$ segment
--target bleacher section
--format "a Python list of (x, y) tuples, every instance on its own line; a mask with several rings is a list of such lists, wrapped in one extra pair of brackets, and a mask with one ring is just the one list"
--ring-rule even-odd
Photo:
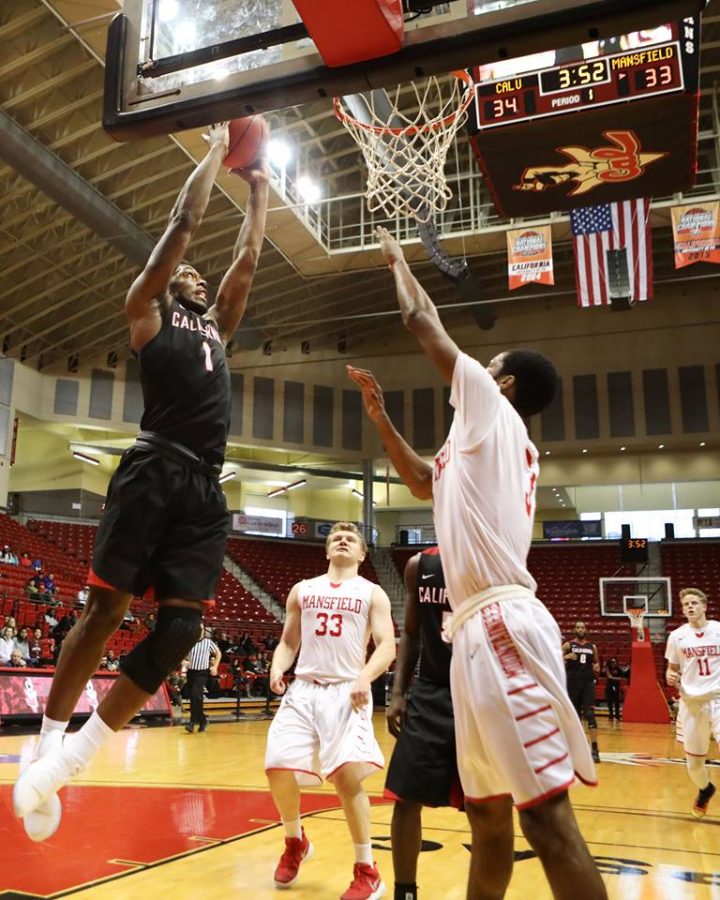
[[(324, 546), (316, 544), (308, 544), (297, 542), (229, 538), (228, 543), (228, 554), (234, 562), (242, 568), (269, 594), (278, 602), (284, 606), (288, 594), (293, 585), (300, 580), (317, 576), (327, 570), (327, 562)], [(367, 556), (360, 567), (359, 573), (369, 580), (378, 583), (378, 578), (370, 560)]]

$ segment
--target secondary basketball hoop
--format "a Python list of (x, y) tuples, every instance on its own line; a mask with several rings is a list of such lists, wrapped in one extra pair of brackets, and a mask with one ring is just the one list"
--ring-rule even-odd
[(637, 629), (637, 638), (640, 642), (645, 640), (643, 622), (647, 610), (644, 608), (628, 608), (626, 611), (630, 620), (631, 628)]
[(444, 174), (448, 150), (458, 130), (466, 121), (468, 108), (473, 99), (473, 80), (469, 73), (459, 70), (445, 76), (433, 76), (422, 82), (413, 81), (387, 92), (380, 91), (334, 99), (335, 114), (361, 148), (368, 171), (366, 195), (370, 211), (383, 210), (388, 217), (409, 216), (421, 222), (428, 222), (435, 213), (443, 211), (452, 195)]

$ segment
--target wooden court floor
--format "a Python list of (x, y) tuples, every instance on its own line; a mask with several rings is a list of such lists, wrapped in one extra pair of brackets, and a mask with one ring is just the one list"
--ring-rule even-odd
[[(31, 753), (33, 737), (0, 736), (0, 898), (79, 896), (88, 900), (125, 900), (157, 896), (183, 900), (247, 897), (257, 900), (273, 898), (338, 898), (350, 881), (353, 852), (333, 790), (319, 789), (304, 796), (305, 827), (317, 850), (293, 889), (279, 896), (270, 878), (282, 845), (282, 832), (266, 787), (262, 765), (268, 721), (213, 723), (205, 734), (188, 735), (181, 727), (129, 728), (120, 734), (105, 748), (75, 786), (63, 790), (64, 820), (57, 834), (43, 845), (29, 842), (11, 813), (11, 785), (23, 754)], [(601, 786), (572, 790), (579, 823), (602, 870), (612, 900), (720, 900), (720, 799), (701, 823), (689, 814), (694, 789), (687, 778), (670, 726), (624, 725), (614, 730), (600, 724)], [(464, 816), (451, 810), (427, 810), (424, 815), (424, 846), (419, 865), (420, 896), (426, 900), (459, 900), (465, 896), (469, 834)], [(376, 858), (391, 897), (393, 876), (389, 844), (391, 806), (382, 800), (383, 775), (377, 773), (365, 782), (372, 799), (372, 832)], [(516, 862), (508, 900), (547, 900), (551, 896), (542, 878), (541, 867), (516, 826)], [(375, 713), (376, 732), (388, 757), (392, 747), (381, 713)]]

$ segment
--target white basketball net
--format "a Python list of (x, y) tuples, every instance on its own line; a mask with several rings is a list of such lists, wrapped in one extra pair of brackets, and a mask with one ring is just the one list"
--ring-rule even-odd
[(626, 612), (630, 620), (631, 628), (636, 628), (639, 642), (645, 640), (643, 622), (646, 610), (642, 608), (628, 608)]
[(364, 105), (361, 115), (355, 116), (348, 111), (346, 98), (334, 98), (335, 113), (361, 148), (368, 171), (366, 196), (370, 212), (381, 210), (389, 217), (408, 216), (425, 223), (436, 213), (445, 209), (452, 194), (445, 177), (444, 170), (448, 151), (458, 130), (467, 119), (467, 111), (473, 96), (473, 79), (463, 70), (445, 76), (431, 77), (421, 83), (412, 82), (382, 93), (382, 102), (376, 102), (374, 94), (355, 95), (352, 99)]

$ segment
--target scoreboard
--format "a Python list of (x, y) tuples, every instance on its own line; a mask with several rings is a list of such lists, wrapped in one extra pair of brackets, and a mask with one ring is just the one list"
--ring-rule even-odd
[(476, 68), (474, 101), (469, 108), (468, 125), (470, 140), (499, 214), (512, 217), (538, 216), (595, 204), (623, 201), (639, 197), (665, 196), (689, 189), (694, 183), (697, 165), (700, 31), (699, 17), (691, 17), (665, 27), (662, 41), (631, 49), (599, 55), (484, 82)]
[(516, 122), (573, 112), (582, 109), (625, 102), (632, 99), (685, 90), (680, 43), (672, 42), (661, 46), (575, 63), (515, 77), (476, 85), (476, 119), (481, 129), (492, 128)]

